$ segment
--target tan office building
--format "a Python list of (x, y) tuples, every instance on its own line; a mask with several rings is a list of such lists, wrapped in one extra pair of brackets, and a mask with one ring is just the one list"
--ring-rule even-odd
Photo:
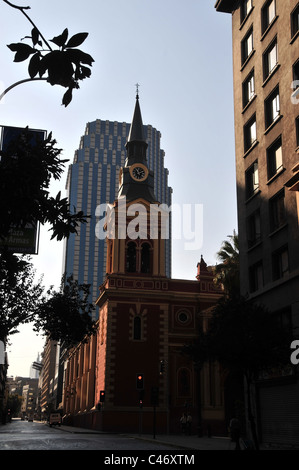
[[(299, 50), (299, 0), (218, 0), (214, 8), (219, 12), (232, 14), (233, 62), (236, 170), (237, 186), (238, 224), (240, 248), (241, 294), (264, 304), (284, 322), (288, 322), (294, 327), (299, 325), (299, 162), (299, 87)], [(290, 445), (298, 445), (299, 429), (299, 401), (298, 368), (290, 363), (290, 371), (284, 376), (267, 377), (257, 383), (257, 412), (259, 416), (260, 436), (264, 442), (283, 443)]]

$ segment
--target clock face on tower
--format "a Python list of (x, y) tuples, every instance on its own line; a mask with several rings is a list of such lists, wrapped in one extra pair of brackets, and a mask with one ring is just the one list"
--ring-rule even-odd
[(141, 164), (138, 163), (131, 166), (130, 171), (131, 177), (136, 181), (141, 182), (145, 180), (146, 179), (148, 175), (148, 171), (147, 167), (142, 164)]
[(144, 178), (145, 176), (145, 172), (143, 168), (141, 167), (135, 167), (132, 172), (132, 173), (134, 177), (134, 178), (139, 180)]

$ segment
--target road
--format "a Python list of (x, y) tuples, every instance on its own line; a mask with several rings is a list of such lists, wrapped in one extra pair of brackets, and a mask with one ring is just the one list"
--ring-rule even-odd
[(72, 450), (93, 450), (116, 451), (124, 451), (155, 450), (159, 451), (170, 450), (175, 453), (175, 447), (164, 445), (158, 443), (145, 441), (116, 434), (92, 433), (73, 433), (67, 432), (57, 427), (50, 428), (47, 424), (36, 421), (32, 422), (17, 420), (12, 420), (12, 422), (0, 426), (0, 450)]

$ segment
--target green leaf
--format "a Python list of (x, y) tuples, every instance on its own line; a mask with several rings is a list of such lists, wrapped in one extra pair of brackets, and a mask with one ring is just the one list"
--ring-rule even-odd
[(29, 63), (28, 70), (28, 72), (30, 76), (32, 79), (36, 76), (40, 69), (40, 55), (41, 54), (37, 53), (33, 55)]
[(91, 76), (91, 70), (87, 67), (85, 67), (81, 65), (79, 66), (77, 66), (75, 72), (75, 79), (78, 80), (82, 80)]
[(35, 26), (32, 30), (31, 35), (32, 33), (32, 39), (33, 45), (36, 45), (38, 43), (39, 39), (39, 32), (37, 28)]
[(15, 62), (20, 62), (25, 60), (32, 54), (36, 52), (36, 49), (35, 49), (30, 46), (26, 44), (20, 43), (14, 43), (7, 46), (12, 51), (16, 52), (14, 59)]
[(94, 59), (88, 54), (78, 49), (69, 49), (65, 51), (65, 52), (69, 58), (74, 64), (78, 65), (81, 63), (86, 64), (92, 66), (92, 64), (94, 61)]
[(84, 42), (88, 35), (88, 33), (78, 33), (71, 37), (65, 47), (68, 48), (76, 47), (80, 45)]
[(72, 100), (72, 90), (70, 87), (66, 92), (63, 97), (62, 103), (66, 108), (68, 105)]
[(13, 43), (9, 45), (6, 46), (12, 51), (13, 51), (13, 52), (18, 50), (18, 45), (21, 43)]
[(55, 37), (50, 41), (52, 42), (56, 44), (56, 45), (60, 47), (64, 47), (66, 42), (68, 38), (68, 29), (66, 28), (61, 35)]
[(52, 85), (56, 85), (58, 84), (67, 88), (73, 81), (72, 77), (74, 72), (74, 69), (71, 62), (64, 51), (55, 50), (51, 52), (42, 58), (39, 71), (41, 77), (48, 69), (48, 82)]

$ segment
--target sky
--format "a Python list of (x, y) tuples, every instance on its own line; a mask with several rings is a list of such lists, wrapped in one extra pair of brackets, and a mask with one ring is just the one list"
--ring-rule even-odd
[[(165, 152), (165, 165), (169, 171), (169, 184), (173, 190), (173, 204), (189, 204), (194, 215), (199, 207), (201, 218), (199, 242), (192, 250), (184, 238), (173, 241), (172, 256), (172, 278), (195, 280), (198, 261), (202, 255), (209, 266), (217, 262), (216, 254), (222, 243), (237, 227), (234, 138), (231, 24), (231, 15), (216, 12), (214, 0), (93, 0), (53, 0), (47, 2), (39, 0), (19, 0), (16, 4), (31, 7), (27, 12), (45, 37), (50, 40), (68, 28), (70, 36), (79, 32), (89, 32), (88, 38), (79, 48), (94, 58), (91, 77), (81, 82), (80, 89), (74, 92), (72, 101), (66, 109), (61, 103), (65, 89), (40, 81), (22, 84), (12, 89), (0, 103), (0, 125), (45, 129), (53, 134), (59, 148), (63, 149), (62, 157), (72, 161), (87, 123), (99, 119), (131, 123), (135, 103), (136, 83), (140, 83), (139, 92), (143, 123), (150, 124), (161, 132), (161, 147)], [(28, 62), (13, 63), (14, 54), (6, 45), (17, 42), (30, 34), (32, 27), (20, 11), (12, 8), (0, 0), (0, 92), (18, 81), (28, 77)], [(34, 333), (28, 324), (12, 337), (8, 348), (9, 376), (28, 376), (31, 364), (43, 349), (44, 337)], [(50, 241), (49, 227), (41, 227), (39, 254), (32, 257), (37, 277), (43, 275), (44, 286), (59, 286), (62, 273), (63, 242)], [(51, 185), (51, 194), (56, 195), (59, 190), (65, 196), (66, 170), (60, 181)]]

